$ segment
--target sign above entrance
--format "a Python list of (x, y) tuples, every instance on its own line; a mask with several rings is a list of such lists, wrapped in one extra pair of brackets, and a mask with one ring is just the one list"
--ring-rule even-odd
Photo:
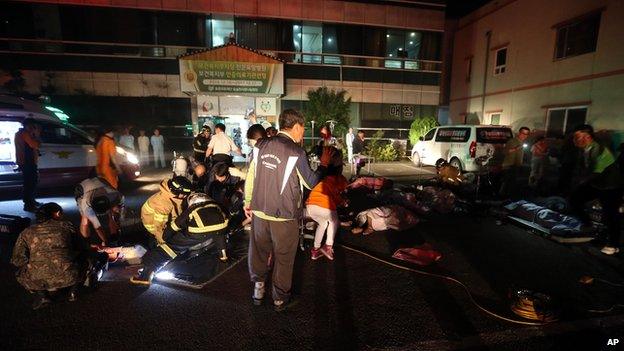
[(254, 110), (254, 97), (238, 96), (219, 96), (220, 105), (220, 115), (229, 116), (236, 115), (245, 116), (248, 110)]
[(181, 58), (179, 62), (181, 86), (182, 91), (188, 93), (232, 93), (253, 95), (258, 94), (280, 95), (284, 93), (283, 83), (284, 79), (283, 63), (264, 63), (246, 62), (193, 60)]
[(257, 97), (255, 101), (255, 111), (258, 116), (273, 116), (277, 114), (276, 102), (276, 98)]

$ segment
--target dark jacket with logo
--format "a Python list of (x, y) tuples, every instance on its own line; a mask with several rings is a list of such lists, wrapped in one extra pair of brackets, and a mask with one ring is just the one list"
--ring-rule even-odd
[[(248, 173), (247, 182), (253, 182), (253, 188), (251, 192), (251, 208), (259, 217), (271, 220), (297, 219), (301, 217), (303, 201), (303, 186), (311, 190), (320, 180), (325, 171), (325, 167), (320, 166), (316, 172), (311, 169), (305, 151), (286, 134), (281, 132), (273, 138), (260, 139), (255, 146), (252, 164), (253, 172)], [(248, 175), (252, 174), (251, 180)]]

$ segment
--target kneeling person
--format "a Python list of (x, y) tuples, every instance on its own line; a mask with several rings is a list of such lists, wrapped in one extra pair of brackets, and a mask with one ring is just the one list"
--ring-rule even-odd
[(154, 236), (157, 243), (160, 244), (164, 242), (163, 237), (163, 233), (168, 223), (175, 220), (181, 214), (184, 200), (191, 192), (192, 184), (186, 177), (175, 177), (171, 179), (166, 179), (161, 182), (159, 192), (151, 196), (143, 205), (141, 209), (141, 219), (144, 226), (148, 232)]
[(16, 275), (18, 282), (26, 289), (37, 295), (33, 305), (33, 309), (38, 309), (47, 305), (51, 302), (47, 292), (65, 288), (71, 288), (69, 298), (70, 302), (76, 300), (78, 287), (84, 281), (78, 260), (79, 255), (85, 248), (73, 225), (68, 221), (63, 219), (63, 210), (57, 203), (48, 203), (43, 205), (37, 210), (36, 217), (37, 223), (24, 230), (19, 236), (13, 251), (11, 263), (18, 268)]
[[(101, 241), (102, 246), (106, 246), (109, 242), (110, 237), (118, 233), (119, 227), (115, 218), (120, 213), (123, 202), (123, 195), (102, 178), (93, 177), (83, 181), (75, 188), (75, 197), (78, 209), (81, 215), (80, 234), (87, 240), (90, 235), (90, 225), (93, 227)], [(108, 223), (108, 232), (104, 230), (97, 215), (102, 215), (106, 216)]]
[(201, 192), (190, 195), (188, 201), (189, 207), (168, 226), (163, 235), (164, 242), (154, 249), (150, 249), (143, 257), (143, 269), (135, 276), (131, 278), (131, 283), (142, 285), (149, 285), (155, 272), (169, 261), (201, 244), (210, 245), (213, 241), (220, 253), (219, 259), (223, 261), (227, 260), (225, 237), (229, 222), (227, 212), (217, 203)]

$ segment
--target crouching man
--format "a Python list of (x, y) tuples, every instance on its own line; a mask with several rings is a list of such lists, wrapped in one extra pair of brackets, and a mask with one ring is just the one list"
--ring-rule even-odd
[(166, 179), (161, 182), (159, 192), (151, 196), (143, 205), (141, 209), (141, 219), (144, 226), (148, 232), (154, 236), (157, 243), (160, 244), (164, 243), (163, 237), (163, 233), (168, 223), (175, 220), (179, 216), (182, 211), (184, 199), (191, 193), (192, 184), (187, 178), (178, 176), (171, 179)]
[(37, 223), (24, 230), (18, 237), (12, 256), (11, 263), (18, 268), (16, 275), (18, 281), (23, 287), (36, 295), (32, 308), (37, 309), (47, 306), (51, 301), (48, 292), (70, 287), (69, 301), (75, 301), (77, 297), (77, 290), (84, 280), (81, 271), (81, 266), (79, 258), (85, 249), (84, 244), (71, 222), (63, 219), (63, 210), (57, 203), (46, 203), (39, 208), (36, 213), (36, 219)]
[(214, 242), (219, 252), (219, 258), (223, 261), (227, 260), (225, 237), (229, 222), (227, 213), (223, 207), (201, 192), (189, 195), (188, 202), (189, 207), (173, 221), (166, 229), (163, 236), (164, 241), (155, 248), (149, 250), (143, 257), (143, 268), (130, 280), (133, 284), (149, 286), (155, 272), (171, 260), (197, 246), (207, 246)]
[[(101, 241), (101, 246), (107, 246), (111, 238), (119, 233), (119, 227), (117, 219), (119, 217), (123, 203), (123, 195), (102, 178), (93, 177), (82, 181), (75, 189), (75, 197), (78, 208), (81, 215), (80, 234), (87, 240), (90, 235), (90, 226), (93, 227)], [(104, 229), (100, 222), (98, 215), (105, 217), (107, 221), (107, 230)]]

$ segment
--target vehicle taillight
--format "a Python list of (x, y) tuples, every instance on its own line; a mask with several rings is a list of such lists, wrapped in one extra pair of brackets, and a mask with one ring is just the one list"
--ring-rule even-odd
[(476, 148), (477, 144), (476, 141), (472, 141), (469, 148), (470, 157), (473, 158), (477, 157), (476, 156)]

